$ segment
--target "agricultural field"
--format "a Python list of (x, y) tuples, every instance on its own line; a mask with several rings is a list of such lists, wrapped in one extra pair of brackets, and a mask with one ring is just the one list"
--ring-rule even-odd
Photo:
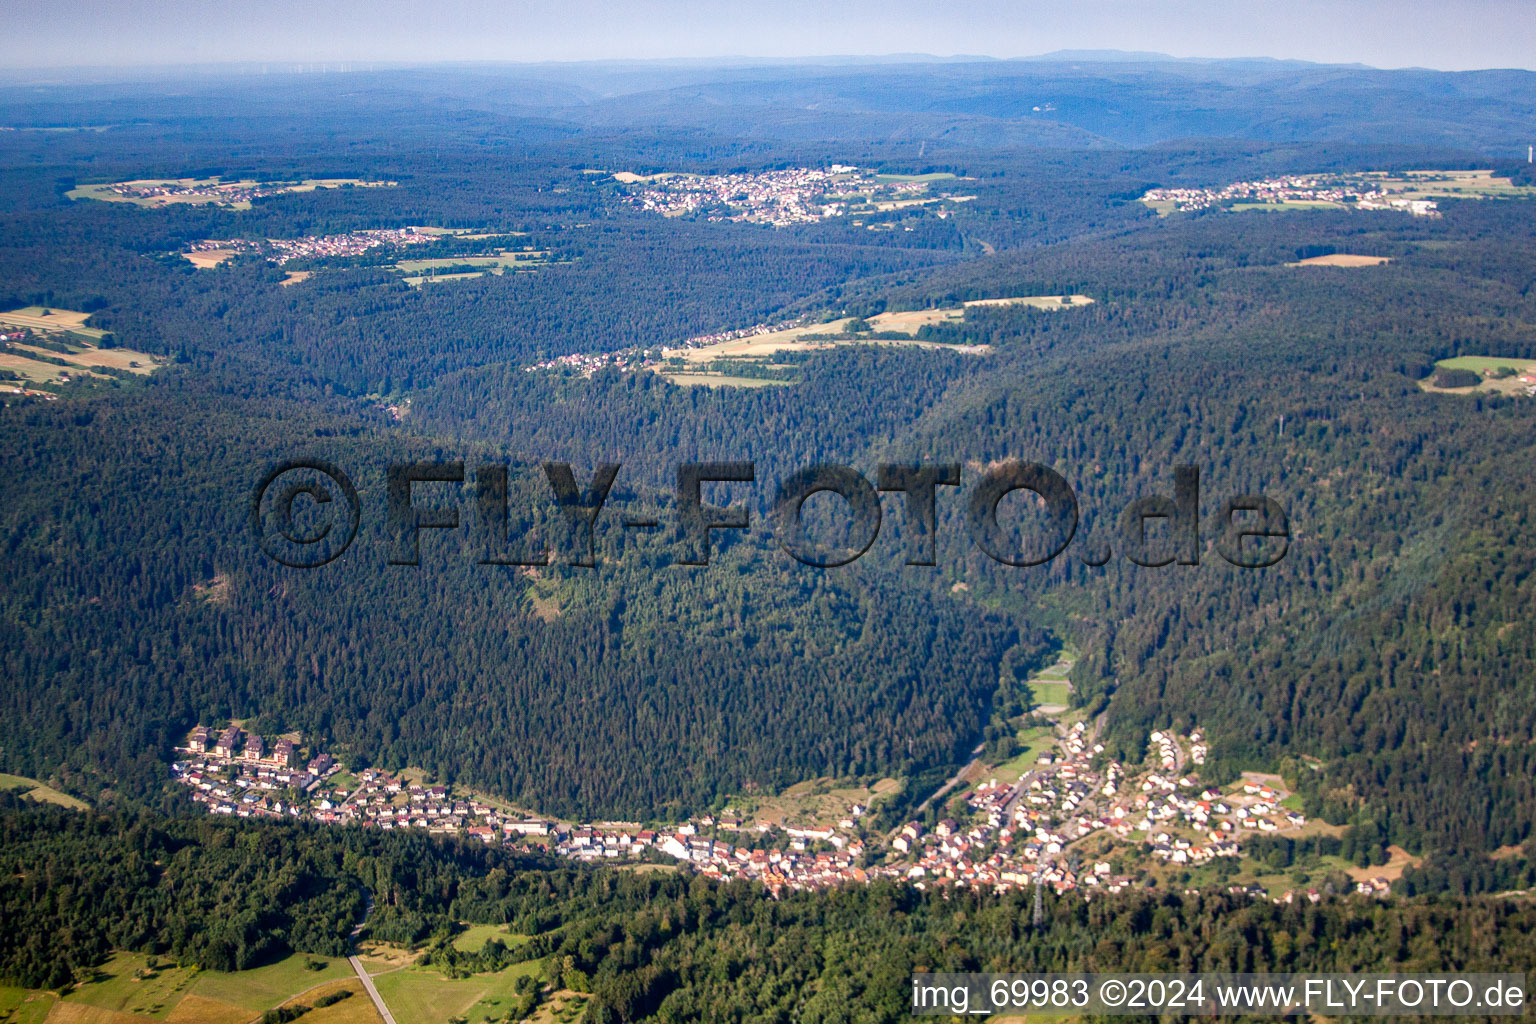
[[(299, 954), (253, 970), (230, 973), (201, 970), (144, 954), (118, 952), (60, 998), (56, 993), (0, 986), (0, 1020), (12, 1024), (98, 1024), (162, 1021), (171, 1024), (249, 1024), (274, 1007), (308, 1007), (301, 1019), (314, 1024), (379, 1024), (379, 1014), (345, 959)], [(541, 981), (542, 963), (533, 959), (499, 972), (450, 981), (431, 968), (414, 966), (415, 953), (402, 950), (396, 955), (369, 958), (368, 967), (387, 1006), (401, 1024), (447, 1024), (455, 1019), (477, 1024), (501, 1020), (517, 1003), (516, 986), (520, 977), (531, 976)], [(474, 925), (458, 935), (454, 944), (463, 950), (479, 949), (489, 937), (499, 937), (514, 949), (528, 938), (510, 933), (506, 926)], [(561, 990), (540, 1011), (550, 1019), (584, 997)], [(327, 1007), (314, 1006), (316, 999), (344, 991), (351, 993)]]
[(54, 383), (73, 370), (83, 376), (106, 376), (92, 370), (111, 369), (146, 375), (163, 365), (164, 360), (141, 351), (118, 347), (101, 347), (111, 337), (108, 332), (83, 326), (89, 313), (32, 306), (0, 314), (0, 335), (15, 328), (15, 335), (24, 337), (23, 330), (42, 337), (5, 341), (0, 349), (0, 370), (8, 371), (24, 382), (35, 384)]
[(75, 311), (37, 306), (30, 306), (0, 314), (0, 329), (7, 327), (18, 327), (47, 332), (63, 332), (87, 341), (98, 342), (107, 337), (107, 332), (85, 327), (85, 323), (91, 314)]
[(1339, 174), (1304, 174), (1235, 182), (1223, 186), (1150, 189), (1140, 201), (1162, 217), (1174, 212), (1221, 209), (1233, 212), (1252, 211), (1331, 210), (1396, 211), (1418, 216), (1438, 217), (1437, 201), (1445, 199), (1536, 198), (1536, 187), (1515, 185), (1510, 178), (1495, 177), (1491, 170), (1452, 171), (1428, 170), (1407, 172), (1370, 172)]
[(1320, 266), (1354, 268), (1386, 265), (1391, 262), (1391, 258), (1356, 254), (1337, 253), (1307, 258), (1285, 264), (1289, 267), (1301, 267)]
[(350, 187), (391, 187), (397, 183), (390, 181), (369, 181), (352, 178), (312, 179), (284, 182), (261, 182), (250, 180), (225, 181), (219, 178), (179, 178), (175, 179), (139, 179), (107, 183), (80, 185), (65, 194), (69, 199), (127, 203), (148, 208), (162, 208), (172, 205), (213, 205), (236, 210), (249, 210), (253, 200), (276, 195), (310, 192), (319, 189)]
[(704, 346), (663, 350), (663, 358), (681, 358), (691, 364), (705, 364), (720, 358), (739, 357), (761, 358), (783, 352), (811, 351), (847, 343), (878, 344), (914, 344), (925, 347), (954, 349), (979, 353), (981, 346), (956, 346), (918, 341), (915, 336), (922, 327), (941, 323), (961, 321), (967, 307), (1025, 305), (1045, 311), (1091, 305), (1094, 300), (1087, 296), (1034, 296), (968, 301), (962, 307), (881, 313), (866, 319), (873, 333), (897, 332), (913, 335), (913, 340), (870, 338), (848, 331), (855, 318), (850, 317), (727, 340)]
[[(679, 385), (754, 386), (789, 383), (787, 379), (732, 372), (733, 366), (773, 369), (765, 360), (782, 353), (810, 352), (848, 344), (896, 345), (953, 351), (977, 356), (990, 350), (985, 345), (955, 345), (924, 340), (915, 337), (923, 327), (963, 321), (966, 308), (1022, 305), (1048, 312), (1089, 306), (1095, 301), (1087, 295), (1053, 295), (971, 300), (958, 307), (881, 313), (867, 318), (868, 331), (853, 332), (853, 317), (730, 338), (704, 345), (664, 349), (661, 357), (672, 365), (659, 372)], [(879, 337), (895, 333), (909, 336), (905, 338)]]
[(237, 255), (235, 251), (230, 249), (215, 249), (183, 253), (184, 257), (198, 269), (211, 269), (217, 267)]
[(1476, 170), (1429, 170), (1406, 172), (1368, 172), (1360, 176), (1366, 181), (1379, 185), (1389, 192), (1410, 200), (1431, 200), (1449, 198), (1536, 198), (1536, 187), (1515, 185), (1508, 177), (1497, 177), (1491, 169)]

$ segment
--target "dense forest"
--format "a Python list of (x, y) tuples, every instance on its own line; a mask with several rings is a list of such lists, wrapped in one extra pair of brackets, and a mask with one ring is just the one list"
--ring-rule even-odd
[(593, 994), (584, 1019), (595, 1024), (634, 1021), (896, 1021), (909, 1017), (910, 977), (914, 971), (1143, 971), (1310, 972), (1531, 970), (1536, 912), (1527, 901), (1424, 898), (1389, 902), (1336, 898), (1286, 905), (1227, 896), (1143, 892), (1087, 902), (1072, 894), (1050, 899), (1044, 924), (1033, 927), (1029, 893), (1002, 896), (944, 895), (889, 883), (772, 898), (750, 883), (720, 884), (680, 875), (557, 866), (455, 839), (297, 824), (173, 819), (133, 814), (110, 818), (53, 808), (25, 807), (0, 794), (0, 909), (11, 924), (0, 938), (0, 978), (33, 986), (64, 986), (112, 949), (134, 949), (215, 967), (250, 966), (291, 950), (328, 954), (344, 949), (365, 888), (377, 898), (367, 935), (423, 945), (437, 966), (468, 968), (505, 957), (505, 946), (466, 953), (440, 942), (464, 922), (507, 924), (533, 940), (518, 950), (517, 959), (541, 959), (563, 984)]

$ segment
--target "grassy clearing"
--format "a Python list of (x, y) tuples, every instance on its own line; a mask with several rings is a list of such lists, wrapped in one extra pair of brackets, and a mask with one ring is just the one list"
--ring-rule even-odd
[(186, 995), (165, 1018), (166, 1024), (249, 1024), (252, 1014), (244, 1008), (195, 995)]
[(1507, 357), (1477, 356), (1460, 356), (1438, 361), (1435, 365), (1446, 368), (1475, 370), (1480, 373), (1507, 367), (1520, 371), (1525, 371), (1536, 368), (1536, 360)]
[[(192, 994), (260, 1013), (320, 984), (355, 976), (346, 960), (305, 954), (296, 954), (276, 963), (251, 970), (231, 973), (204, 971), (197, 978), (192, 988)], [(323, 964), (320, 970), (309, 970), (306, 965), (312, 961)]]
[[(79, 1024), (126, 1024), (133, 1021), (163, 1021), (167, 1024), (246, 1024), (265, 1010), (294, 1001), (311, 1005), (318, 986), (357, 986), (357, 995), (338, 1004), (333, 1012), (314, 1011), (303, 1019), (321, 1024), (372, 1024), (379, 1019), (346, 961), (300, 955), (256, 970), (228, 974), (175, 965), (147, 955), (118, 952), (96, 970), (93, 978), (76, 986), (61, 1000), (48, 993), (0, 987), (0, 1019), (9, 1022), (75, 1022)], [(324, 961), (324, 969), (310, 972), (303, 964), (309, 960)]]
[(1000, 783), (1015, 784), (1024, 773), (1035, 768), (1038, 756), (1054, 747), (1055, 739), (1053, 730), (1047, 726), (1035, 726), (1021, 731), (1018, 738), (1024, 748), (1017, 756), (985, 773), (989, 777), (996, 777)]
[(964, 307), (980, 307), (1022, 305), (1044, 310), (1058, 310), (1082, 307), (1094, 304), (1095, 300), (1090, 296), (1079, 294), (1069, 295), (1044, 295), (971, 300), (964, 303)]
[(455, 936), (453, 944), (456, 948), (464, 951), (473, 952), (480, 950), (488, 940), (494, 938), (499, 939), (510, 948), (514, 949), (527, 943), (531, 937), (513, 933), (508, 925), (483, 924), (467, 925), (464, 931)]
[(140, 1024), (149, 1019), (79, 1003), (59, 1002), (54, 1006), (47, 1019), (48, 1024)]
[[(161, 208), (171, 205), (214, 205), (235, 210), (248, 210), (252, 206), (248, 200), (237, 200), (225, 194), (258, 187), (273, 188), (284, 194), (312, 192), (318, 189), (348, 187), (392, 187), (398, 183), (391, 181), (368, 181), (353, 178), (309, 179), (293, 182), (259, 182), (247, 179), (226, 181), (216, 178), (181, 178), (177, 179), (137, 179), (118, 182), (81, 185), (65, 194), (70, 199), (125, 203), (148, 208)], [(131, 188), (176, 187), (200, 190), (194, 193), (151, 196), (125, 195), (113, 190), (124, 187)]]
[(1058, 712), (1066, 710), (1070, 702), (1070, 685), (1067, 681), (1074, 662), (1070, 656), (1063, 655), (1054, 663), (1031, 673), (1026, 681), (1031, 689), (1038, 708), (1050, 712)]
[(404, 282), (411, 287), (420, 287), (428, 283), (435, 283), (476, 279), (486, 275), (485, 270), (468, 272), (428, 275), (414, 275), (403, 278)]
[(739, 377), (706, 371), (693, 372), (663, 372), (662, 376), (671, 382), (680, 386), (733, 387), (763, 387), (789, 385), (791, 381), (759, 378)]
[(380, 974), (413, 964), (419, 955), (416, 951), (402, 945), (386, 943), (365, 939), (359, 943), (358, 954), (366, 970), (371, 976)]
[[(381, 1018), (359, 980), (350, 981), (335, 982), (290, 1000), (282, 1005), (311, 1008), (300, 1018), (307, 1024), (379, 1024)], [(323, 996), (343, 992), (351, 992), (351, 996), (326, 1007), (314, 1007), (315, 1000)]]
[[(875, 212), (887, 212), (918, 207), (948, 200), (957, 202), (971, 200), (975, 196), (956, 196), (952, 197), (913, 197), (900, 199), (876, 201), (873, 205)], [(894, 225), (870, 225), (868, 229), (894, 230)]]
[(410, 967), (375, 977), (374, 983), (385, 1003), (400, 1024), (446, 1024), (452, 1018), (462, 1018), (471, 1024), (481, 1024), (499, 1019), (516, 1005), (515, 984), (524, 975), (538, 976), (542, 968), (538, 961), (528, 961), (494, 974), (475, 975), (464, 979), (448, 979), (430, 968)]
[(509, 269), (524, 265), (542, 262), (548, 255), (548, 251), (538, 250), (519, 251), (515, 250), (501, 250), (498, 254), (483, 256), (456, 256), (398, 261), (394, 268), (402, 272), (414, 274), (438, 268), (457, 266), (468, 266)]
[(1033, 680), (1028, 682), (1038, 706), (1045, 708), (1063, 708), (1068, 705), (1070, 698), (1069, 684), (1065, 682), (1054, 682), (1039, 680)]
[[(51, 382), (57, 378), (62, 368), (56, 365), (35, 360), (10, 352), (0, 352), (0, 368), (18, 375), (26, 382), (38, 384)], [(1, 386), (15, 381), (0, 381)]]
[(89, 805), (83, 801), (55, 789), (37, 780), (15, 775), (0, 773), (0, 790), (20, 790), (23, 795), (35, 800), (54, 804), (78, 810), (87, 810)]
[(477, 228), (454, 228), (419, 226), (415, 226), (414, 230), (420, 234), (454, 237), (467, 240), (478, 240), (495, 238), (518, 237), (525, 237), (528, 232), (518, 231), (505, 231), (487, 232)]
[(878, 174), (874, 177), (878, 183), (924, 183), (942, 180), (955, 180), (957, 176), (949, 172), (934, 172), (925, 174)]
[(0, 1019), (12, 1024), (41, 1024), (58, 1003), (57, 997), (49, 993), (5, 986), (0, 986)]
[[(1536, 360), (1468, 355), (1437, 361), (1436, 368), (1471, 370), (1483, 375), (1482, 381), (1475, 385), (1457, 388), (1444, 388), (1433, 385), (1433, 375), (1418, 382), (1421, 389), (1428, 392), (1446, 394), (1499, 393), (1510, 395), (1529, 395), (1535, 386), (1528, 380), (1521, 380), (1536, 375)], [(1514, 375), (1498, 378), (1488, 375), (1494, 371), (1501, 370), (1507, 368), (1515, 371)]]
[[(117, 953), (99, 969), (96, 979), (80, 985), (63, 999), (66, 1004), (76, 1003), (116, 1013), (127, 1013), (154, 1019), (165, 1019), (189, 991), (198, 973), (196, 969), (164, 965), (143, 954)], [(149, 966), (152, 961), (158, 964), (153, 970)]]
[(1373, 865), (1361, 868), (1350, 865), (1344, 869), (1356, 882), (1380, 877), (1395, 882), (1401, 878), (1404, 871), (1410, 867), (1418, 868), (1423, 862), (1423, 858), (1413, 856), (1398, 845), (1387, 846), (1389, 857), (1388, 863), (1384, 865)]
[(1254, 211), (1275, 212), (1302, 210), (1312, 210), (1345, 209), (1345, 204), (1322, 200), (1283, 200), (1275, 202), (1236, 202), (1227, 208), (1234, 212)]
[(833, 825), (849, 815), (855, 803), (868, 808), (902, 790), (902, 782), (893, 778), (882, 779), (866, 786), (850, 781), (824, 777), (797, 783), (775, 796), (737, 796), (732, 799), (731, 806), (737, 810), (748, 827), (764, 821), (776, 825), (792, 824), (798, 826)]

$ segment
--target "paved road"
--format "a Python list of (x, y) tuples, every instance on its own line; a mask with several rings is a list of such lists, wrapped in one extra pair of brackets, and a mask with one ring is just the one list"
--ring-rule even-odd
[(965, 765), (941, 787), (932, 794), (917, 807), (914, 813), (914, 817), (924, 812), (930, 804), (941, 798), (962, 781), (963, 776), (976, 764), (986, 745), (980, 743), (972, 753), (972, 760)]
[(352, 955), (348, 959), (385, 1024), (397, 1024), (391, 1013), (383, 1001), (372, 980), (358, 956)]
[[(360, 958), (355, 954), (348, 957), (349, 962), (385, 1024), (398, 1024), (380, 995)], [(355, 943), (374, 907), (372, 894), (365, 891), (366, 903), (362, 916), (352, 930), (351, 937)]]

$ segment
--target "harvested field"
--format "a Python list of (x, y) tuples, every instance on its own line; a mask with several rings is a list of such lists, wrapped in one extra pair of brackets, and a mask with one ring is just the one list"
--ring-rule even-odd
[(1384, 265), (1391, 262), (1391, 258), (1365, 255), (1337, 253), (1309, 258), (1289, 263), (1285, 266), (1294, 267), (1317, 266), (1340, 267), (1363, 267)]
[(235, 251), (230, 249), (211, 249), (184, 253), (184, 257), (195, 266), (201, 269), (210, 269), (218, 266), (236, 255)]

